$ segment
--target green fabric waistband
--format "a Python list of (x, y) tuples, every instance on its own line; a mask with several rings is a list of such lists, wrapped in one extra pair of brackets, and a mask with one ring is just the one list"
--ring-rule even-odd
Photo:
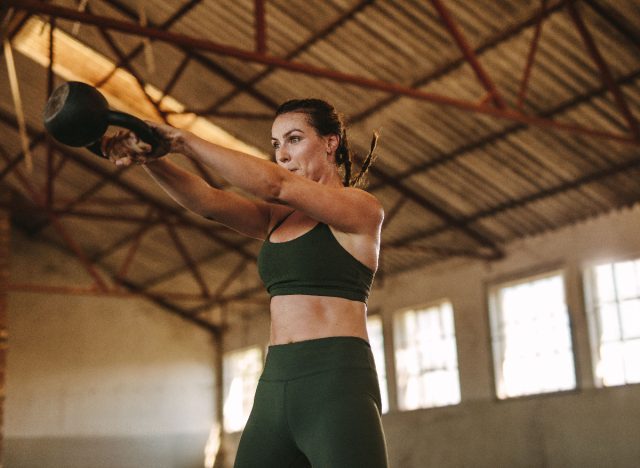
[(339, 336), (308, 340), (286, 344), (269, 346), (264, 369), (260, 380), (289, 380), (330, 370), (344, 368), (361, 368), (375, 371), (375, 364), (370, 345), (367, 341), (359, 337), (343, 336)]

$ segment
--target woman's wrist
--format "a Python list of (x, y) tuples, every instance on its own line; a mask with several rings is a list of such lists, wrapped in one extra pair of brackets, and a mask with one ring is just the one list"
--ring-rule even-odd
[(195, 135), (188, 131), (184, 130), (179, 130), (176, 136), (172, 145), (172, 152), (179, 153), (191, 158), (193, 154), (192, 142)]

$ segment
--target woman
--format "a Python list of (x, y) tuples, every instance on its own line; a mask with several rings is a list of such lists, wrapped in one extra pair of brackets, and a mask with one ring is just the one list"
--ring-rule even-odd
[(118, 165), (141, 163), (153, 178), (179, 203), (195, 213), (224, 224), (241, 233), (264, 241), (258, 260), (260, 275), (271, 297), (270, 345), (251, 414), (241, 438), (235, 463), (235, 467), (276, 467), (375, 468), (387, 466), (386, 448), (380, 420), (380, 393), (366, 327), (366, 304), (378, 260), (383, 208), (374, 196), (350, 185), (359, 183), (371, 160), (375, 142), (359, 176), (352, 179), (350, 154), (343, 121), (332, 106), (319, 99), (287, 101), (277, 110), (271, 138), (277, 164), (209, 143), (190, 133), (163, 125), (151, 124), (162, 138), (162, 152), (181, 153), (213, 169), (230, 183), (254, 195), (256, 200), (213, 188), (200, 178), (148, 152), (150, 148), (127, 132), (103, 140), (103, 153)]

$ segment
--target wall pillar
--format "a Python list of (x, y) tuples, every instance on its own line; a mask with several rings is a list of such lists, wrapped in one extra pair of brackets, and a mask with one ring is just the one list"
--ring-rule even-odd
[[(9, 267), (10, 237), (10, 214), (8, 210), (1, 207), (9, 205), (5, 203), (0, 203), (0, 468), (3, 466), (4, 413), (5, 389), (6, 357), (8, 346), (8, 339), (7, 322)], [(5, 193), (0, 193), (0, 201), (4, 202), (9, 196)]]
[(226, 456), (224, 420), (224, 414), (223, 410), (224, 404), (224, 386), (223, 359), (224, 345), (223, 343), (224, 331), (221, 330), (214, 334), (215, 358), (215, 395), (216, 417), (216, 422), (220, 431), (220, 444), (214, 467), (219, 468), (226, 466)]

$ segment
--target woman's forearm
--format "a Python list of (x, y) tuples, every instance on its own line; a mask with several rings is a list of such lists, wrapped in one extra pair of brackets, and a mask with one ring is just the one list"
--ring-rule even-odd
[(143, 166), (153, 179), (179, 204), (187, 209), (203, 216), (208, 216), (211, 196), (214, 189), (202, 179), (172, 163), (166, 159), (159, 159)]
[(228, 182), (233, 185), (264, 200), (273, 201), (277, 198), (284, 170), (271, 162), (209, 142), (189, 132), (183, 132), (179, 147), (181, 153), (211, 168)]

